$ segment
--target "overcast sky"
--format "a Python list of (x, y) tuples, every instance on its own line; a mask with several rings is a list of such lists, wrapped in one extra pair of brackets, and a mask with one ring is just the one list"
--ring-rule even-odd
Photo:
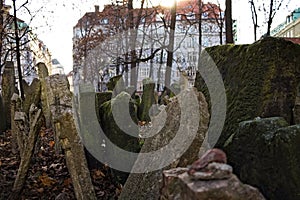
[[(65, 74), (72, 70), (72, 46), (73, 26), (75, 26), (79, 18), (83, 16), (87, 12), (94, 11), (94, 5), (100, 5), (100, 10), (102, 10), (105, 4), (109, 4), (111, 0), (38, 0), (32, 0), (30, 7), (34, 14), (37, 11), (36, 15), (30, 25), (35, 28), (35, 32), (39, 35), (39, 37), (47, 46), (52, 54), (52, 58), (56, 58), (65, 68)], [(238, 37), (239, 43), (253, 43), (253, 32), (250, 7), (247, 0), (233, 0), (233, 18), (238, 19), (239, 35)], [(290, 0), (289, 7), (283, 6), (280, 12), (276, 15), (273, 26), (274, 27), (285, 20), (286, 15), (296, 8), (300, 7), (300, 0)], [(221, 6), (224, 10), (224, 0), (220, 0)], [(28, 20), (27, 16), (22, 14), (20, 18)], [(161, 0), (152, 0), (152, 2), (159, 3)], [(6, 0), (8, 5), (12, 0)], [(210, 2), (217, 2), (217, 0), (210, 0)], [(22, 0), (17, 1), (21, 4)], [(164, 1), (171, 1), (169, 0), (163, 0)]]

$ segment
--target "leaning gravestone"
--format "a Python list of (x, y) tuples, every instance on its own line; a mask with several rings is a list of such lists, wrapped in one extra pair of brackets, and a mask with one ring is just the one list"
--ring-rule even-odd
[[(120, 199), (131, 199), (135, 200), (144, 199), (158, 199), (162, 180), (162, 170), (188, 165), (198, 158), (198, 154), (205, 137), (207, 131), (209, 118), (208, 107), (203, 94), (192, 89), (181, 92), (177, 97), (172, 99), (165, 109), (165, 110), (153, 118), (152, 125), (153, 129), (151, 129), (144, 135), (149, 136), (145, 141), (140, 154), (137, 159), (133, 168), (133, 172), (145, 172), (143, 173), (131, 173), (128, 178), (120, 196)], [(182, 151), (181, 146), (186, 146), (186, 152)], [(153, 156), (148, 155), (147, 153), (153, 153)], [(168, 146), (166, 151), (166, 146)]]
[(37, 64), (38, 70), (38, 75), (40, 80), (41, 94), (41, 99), (43, 114), (45, 116), (46, 126), (48, 128), (52, 127), (51, 126), (51, 114), (49, 108), (50, 108), (50, 104), (49, 103), (46, 94), (47, 96), (47, 86), (45, 80), (45, 78), (49, 76), (48, 70), (46, 65), (43, 63), (39, 63)]
[(32, 103), (33, 103), (38, 106), (39, 106), (41, 97), (41, 84), (40, 80), (35, 78), (29, 86), (27, 83), (28, 82), (23, 81), (23, 86), (24, 90), (25, 98), (23, 105), (23, 111), (28, 114), (29, 112), (30, 107)]
[(65, 75), (60, 75), (56, 74), (45, 78), (46, 94), (47, 101), (50, 109), (52, 118), (52, 122), (55, 127), (56, 143), (60, 143), (64, 150), (67, 166), (71, 176), (75, 194), (76, 199), (96, 199), (94, 189), (91, 180), (89, 171), (87, 166), (87, 162), (85, 157), (84, 148), (78, 133), (73, 112), (73, 104), (72, 100), (73, 96), (69, 88), (69, 83)]
[(13, 62), (6, 62), (5, 64), (3, 73), (2, 77), (2, 89), (3, 107), (4, 114), (6, 121), (6, 128), (10, 128), (11, 126), (11, 112), (10, 114), (11, 106), (11, 98), (15, 91), (15, 72)]

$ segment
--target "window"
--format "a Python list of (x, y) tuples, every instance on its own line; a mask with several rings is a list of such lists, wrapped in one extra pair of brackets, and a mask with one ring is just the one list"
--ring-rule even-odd
[(140, 67), (139, 71), (140, 73), (140, 77), (143, 78), (149, 77), (150, 69), (149, 67)]

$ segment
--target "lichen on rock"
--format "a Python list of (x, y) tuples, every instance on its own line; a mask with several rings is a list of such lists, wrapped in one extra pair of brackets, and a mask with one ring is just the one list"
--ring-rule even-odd
[[(268, 37), (249, 45), (225, 45), (206, 48), (205, 50), (211, 57), (217, 66), (223, 78), (227, 97), (227, 114), (224, 128), (217, 144), (221, 148), (225, 141), (236, 131), (239, 122), (252, 119), (258, 116), (263, 117), (270, 117), (279, 116), (284, 117), (288, 123), (293, 123), (292, 110), (293, 109), (300, 79), (300, 46), (291, 42), (278, 38)], [(195, 86), (204, 93), (209, 102), (209, 95), (204, 82), (199, 73), (195, 82)], [(201, 64), (205, 66), (209, 60), (203, 59)]]

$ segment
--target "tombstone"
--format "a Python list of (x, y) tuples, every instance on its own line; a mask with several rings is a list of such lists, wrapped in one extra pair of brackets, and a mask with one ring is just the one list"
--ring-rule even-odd
[(0, 92), (0, 133), (6, 130), (6, 120), (4, 114), (4, 109), (2, 100), (2, 96)]
[(154, 93), (155, 87), (155, 83), (149, 79), (144, 79), (143, 82), (143, 88), (142, 101), (139, 107), (139, 119), (142, 121), (150, 122), (151, 120), (149, 113), (150, 110), (153, 105), (157, 104), (157, 101)]
[(29, 110), (32, 103), (33, 103), (39, 107), (41, 96), (41, 81), (35, 77), (29, 86), (26, 81), (23, 80), (23, 86), (24, 90), (25, 98), (23, 105), (23, 110), (27, 115), (29, 112)]
[(60, 144), (64, 150), (67, 166), (71, 176), (74, 188), (76, 199), (92, 199), (90, 200), (96, 199), (94, 189), (91, 181), (90, 174), (88, 168), (83, 145), (82, 140), (80, 137), (76, 124), (76, 120), (75, 116), (73, 112), (73, 96), (69, 88), (69, 83), (66, 76), (57, 74), (45, 78), (46, 94), (47, 100), (51, 113), (52, 118), (51, 118), (53, 126), (55, 127), (55, 131), (56, 143)]
[(293, 120), (292, 120), (294, 124), (300, 124), (300, 85), (298, 85), (297, 90), (297, 94), (295, 100), (295, 102), (293, 110)]
[(51, 127), (51, 117), (50, 108), (49, 110), (50, 105), (47, 98), (47, 88), (45, 80), (45, 78), (49, 76), (48, 70), (45, 64), (43, 63), (38, 63), (37, 65), (38, 71), (38, 75), (40, 80), (41, 88), (41, 100), (42, 108), (46, 123), (46, 127), (49, 128)]
[[(146, 171), (146, 173), (131, 173), (128, 178), (126, 183), (123, 188), (119, 199), (137, 199), (159, 199), (159, 191), (162, 185), (162, 171), (172, 168), (186, 166), (192, 164), (193, 161), (197, 159), (208, 128), (209, 117), (208, 106), (203, 94), (198, 92), (193, 89), (189, 89), (184, 91), (174, 98), (170, 102), (163, 111), (153, 118), (152, 123), (152, 129), (149, 129), (145, 135), (152, 136), (145, 139), (145, 140), (140, 153), (145, 153), (158, 151), (160, 153), (152, 157), (144, 157), (140, 154), (137, 159), (133, 168), (134, 171)], [(181, 147), (187, 144), (187, 150), (183, 153), (179, 150), (178, 145)], [(177, 140), (176, 145), (168, 145), (176, 139)], [(168, 146), (169, 151), (164, 151), (163, 149)], [(198, 113), (195, 109), (199, 109)], [(156, 168), (157, 164), (160, 168)], [(170, 162), (165, 161), (169, 159)]]
[(108, 90), (113, 91), (113, 96), (117, 96), (120, 92), (125, 91), (125, 86), (124, 81), (122, 75), (117, 75), (119, 76), (115, 76), (109, 79), (109, 82), (107, 84)]
[(2, 82), (2, 96), (4, 116), (6, 120), (6, 129), (10, 129), (11, 125), (11, 112), (10, 114), (11, 106), (11, 98), (13, 94), (15, 91), (15, 72), (13, 62), (6, 62), (4, 68)]

